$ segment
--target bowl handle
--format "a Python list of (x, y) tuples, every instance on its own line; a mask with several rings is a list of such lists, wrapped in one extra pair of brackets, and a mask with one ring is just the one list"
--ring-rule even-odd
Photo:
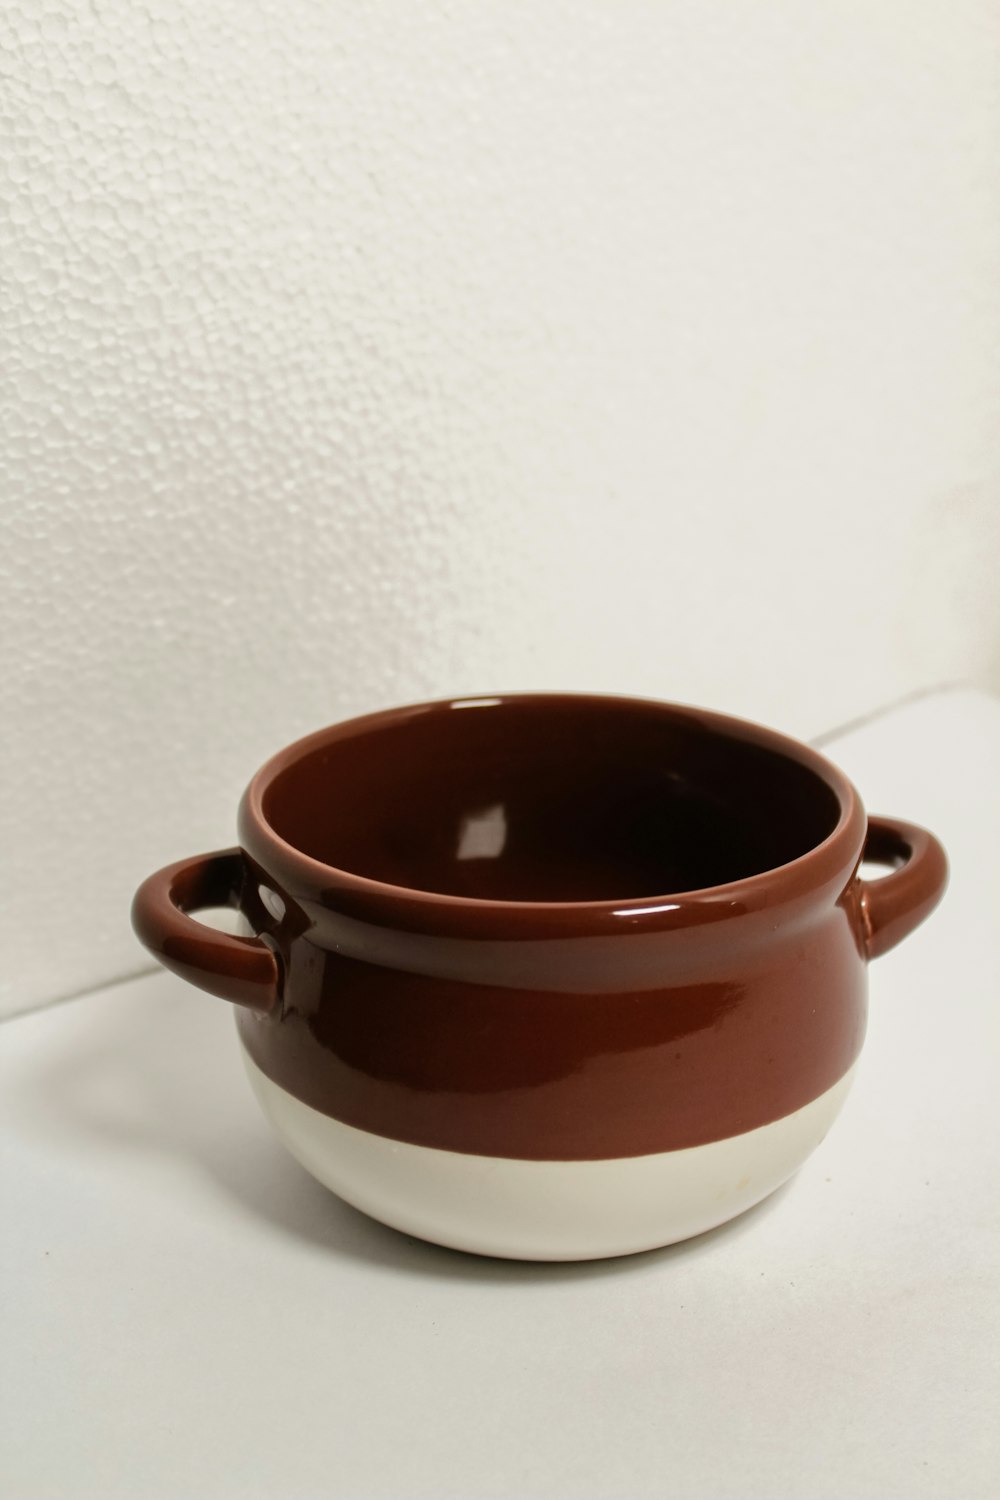
[(139, 888), (132, 903), (132, 925), (138, 937), (160, 963), (184, 979), (217, 996), (266, 1014), (276, 1006), (280, 991), (280, 964), (275, 952), (260, 938), (238, 936), (216, 931), (192, 919), (188, 914), (203, 908), (226, 906), (238, 909), (246, 871), (241, 850), (236, 848), (179, 861), (148, 877)]
[(939, 841), (924, 829), (896, 819), (870, 817), (863, 859), (892, 866), (892, 874), (873, 880), (860, 879), (860, 909), (865, 945), (869, 959), (878, 957), (890, 950), (925, 919), (941, 899), (948, 881), (947, 857)]

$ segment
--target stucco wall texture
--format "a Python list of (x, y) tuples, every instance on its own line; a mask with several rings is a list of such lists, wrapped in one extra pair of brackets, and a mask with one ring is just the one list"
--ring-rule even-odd
[(236, 797), (259, 761), (293, 736), (343, 715), (421, 696), (547, 686), (647, 693), (729, 709), (808, 735), (936, 680), (1000, 678), (997, 409), (1000, 332), (1000, 11), (989, 1), (736, 5), (710, 0), (483, 0), (328, 4), (299, 0), (14, 0), (0, 22), (3, 325), (2, 632), (2, 1008), (14, 1013), (145, 966), (126, 924), (133, 884), (166, 859), (231, 842)]

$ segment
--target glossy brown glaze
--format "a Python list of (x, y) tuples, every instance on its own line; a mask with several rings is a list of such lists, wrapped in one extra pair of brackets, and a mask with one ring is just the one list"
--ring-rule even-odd
[[(306, 1103), (349, 1124), (409, 1142), (486, 1155), (563, 1159), (625, 1156), (695, 1145), (767, 1124), (813, 1100), (842, 1077), (858, 1054), (865, 1029), (866, 959), (884, 951), (927, 914), (945, 887), (945, 858), (933, 837), (903, 824), (871, 820), (868, 856), (898, 868), (877, 883), (858, 878), (867, 825), (858, 795), (839, 771), (812, 750), (757, 727), (708, 713), (637, 700), (567, 695), (523, 695), (417, 706), (336, 725), (280, 753), (255, 776), (240, 806), (241, 861), (231, 852), (176, 866), (145, 883), (136, 899), (136, 930), (160, 959), (198, 984), (240, 1002), (239, 1029), (247, 1050), (266, 1075)], [(256, 937), (225, 938), (184, 916), (214, 890), (239, 906)]]

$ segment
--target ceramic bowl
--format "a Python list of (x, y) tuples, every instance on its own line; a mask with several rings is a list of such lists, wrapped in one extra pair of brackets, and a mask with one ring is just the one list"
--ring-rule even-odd
[[(133, 902), (136, 933), (168, 969), (235, 1004), (237, 1028), (253, 1090), (279, 1137), (312, 1174), (358, 1208), (400, 1230), (464, 1250), (507, 1257), (560, 1260), (622, 1255), (696, 1235), (744, 1211), (788, 1179), (821, 1141), (844, 1102), (864, 1039), (868, 964), (916, 926), (940, 898), (947, 878), (944, 851), (929, 833), (897, 820), (866, 817), (857, 790), (822, 754), (772, 731), (713, 713), (643, 700), (566, 694), (457, 699), (379, 713), (324, 729), (277, 754), (252, 779), (239, 808), (239, 847), (182, 861), (147, 879)], [(223, 904), (241, 911), (248, 936), (225, 935), (190, 915)], [(891, 867), (881, 879), (861, 878), (862, 857)]]

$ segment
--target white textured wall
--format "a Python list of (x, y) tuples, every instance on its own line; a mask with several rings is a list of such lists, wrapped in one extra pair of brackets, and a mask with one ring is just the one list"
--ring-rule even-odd
[(88, 986), (142, 964), (125, 922), (132, 884), (158, 862), (230, 840), (237, 793), (260, 759), (295, 734), (348, 713), (428, 694), (544, 685), (637, 691), (728, 707), (809, 734), (938, 678), (999, 679), (997, 411), (1000, 322), (1000, 14), (992, 0), (833, 4), (581, 0), (331, 3), (327, 0), (15, 0), (3, 13), (4, 392), (0, 626), (3, 636), (2, 978), (10, 1011)]

